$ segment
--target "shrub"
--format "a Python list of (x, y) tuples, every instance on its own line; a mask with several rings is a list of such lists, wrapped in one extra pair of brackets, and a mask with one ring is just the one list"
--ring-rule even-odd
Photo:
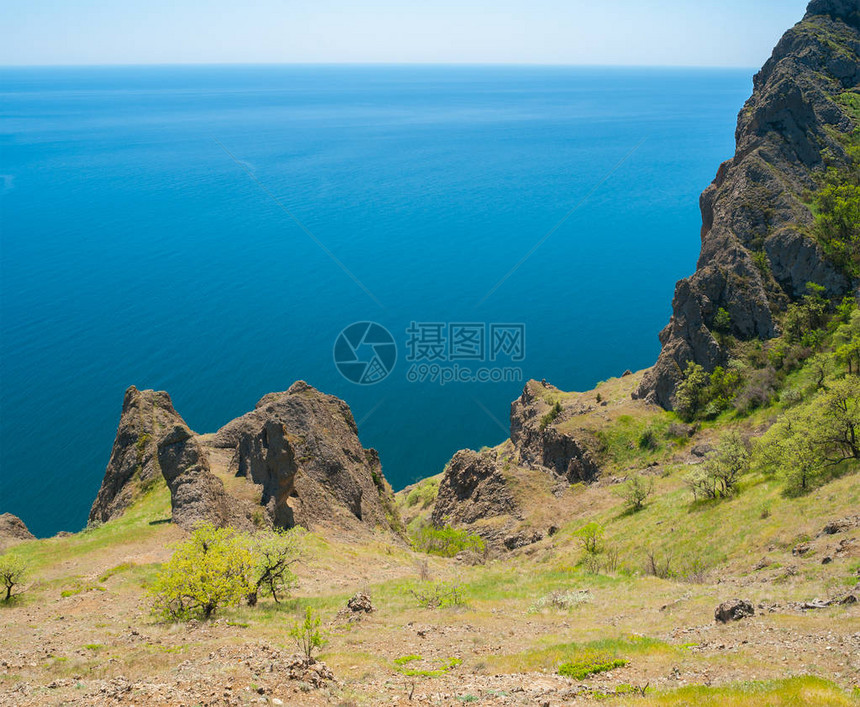
[(578, 680), (584, 679), (598, 673), (606, 672), (619, 667), (623, 667), (629, 664), (627, 660), (605, 656), (596, 655), (581, 658), (576, 660), (563, 663), (559, 668), (560, 675)]
[(541, 418), (540, 426), (540, 430), (543, 430), (559, 417), (562, 412), (562, 407), (559, 401), (556, 401), (552, 409)]
[(599, 524), (595, 522), (589, 522), (575, 533), (587, 555), (595, 555), (599, 554), (602, 548), (602, 542), (604, 534), (604, 528)]
[(720, 307), (715, 315), (712, 326), (714, 330), (723, 333), (728, 333), (731, 329), (731, 318), (729, 313), (725, 308)]
[(409, 590), (421, 607), (432, 609), (463, 605), (465, 601), (463, 590), (460, 584), (453, 582), (440, 582), (434, 583), (426, 582), (415, 588)]
[(790, 493), (806, 492), (826, 470), (848, 459), (860, 459), (860, 380), (851, 375), (843, 379), (831, 382), (828, 389), (821, 392), (808, 402), (787, 411), (761, 438), (756, 449), (756, 462), (764, 471), (783, 475)]
[(580, 590), (556, 590), (549, 594), (542, 597), (529, 607), (528, 612), (529, 614), (537, 613), (545, 608), (551, 608), (566, 611), (576, 608), (586, 603), (591, 603), (593, 599), (591, 592), (587, 589)]
[(24, 560), (16, 555), (7, 554), (0, 556), (0, 588), (4, 593), (3, 602), (9, 602), (13, 596), (20, 594), (24, 583), (26, 582), (28, 574), (28, 569)]
[(636, 512), (642, 509), (646, 500), (653, 493), (653, 479), (637, 474), (633, 474), (616, 490), (616, 494), (623, 499), (629, 510)]
[(290, 629), (288, 633), (295, 643), (298, 649), (310, 664), (314, 662), (314, 653), (326, 645), (327, 641), (321, 629), (321, 619), (310, 607), (306, 607), (305, 615), (303, 621), (296, 621)]
[(715, 452), (708, 456), (704, 462), (686, 478), (686, 482), (692, 491), (695, 498), (726, 498), (735, 492), (740, 477), (749, 470), (751, 457), (748, 443), (738, 431), (734, 430), (722, 436)]
[(412, 538), (416, 549), (431, 554), (447, 557), (452, 557), (463, 551), (470, 551), (481, 553), (485, 552), (485, 543), (480, 536), (467, 531), (453, 528), (449, 526), (439, 528), (429, 525), (419, 529)]
[(688, 421), (693, 419), (705, 403), (705, 390), (709, 382), (709, 377), (702, 366), (691, 361), (689, 361), (683, 375), (683, 379), (677, 388), (675, 396), (675, 410), (682, 418)]
[(222, 606), (236, 606), (255, 589), (251, 579), (255, 563), (246, 538), (233, 528), (217, 528), (210, 524), (204, 524), (197, 528), (188, 539), (177, 547), (172, 557), (158, 575), (150, 591), (154, 598), (152, 610), (154, 614), (164, 620), (185, 621), (195, 618), (208, 619)]

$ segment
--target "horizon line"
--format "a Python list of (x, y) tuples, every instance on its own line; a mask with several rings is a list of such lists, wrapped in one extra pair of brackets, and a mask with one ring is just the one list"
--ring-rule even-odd
[(84, 63), (4, 64), (0, 63), (0, 70), (18, 69), (133, 68), (255, 67), (335, 67), (339, 68), (352, 67), (403, 67), (407, 68), (430, 67), (463, 67), (553, 68), (595, 68), (618, 69), (698, 69), (721, 70), (752, 70), (757, 72), (760, 67), (739, 65), (669, 64), (629, 64), (534, 62), (461, 62), (451, 61), (429, 62), (395, 62), (375, 61), (353, 62), (346, 61), (316, 62), (309, 61), (265, 62), (200, 62)]

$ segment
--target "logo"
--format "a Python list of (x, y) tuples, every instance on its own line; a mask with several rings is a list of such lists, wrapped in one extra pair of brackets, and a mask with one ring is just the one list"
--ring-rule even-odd
[(350, 325), (341, 331), (336, 340), (333, 353), (335, 365), (343, 377), (352, 382), (361, 385), (371, 385), (382, 381), (388, 376), (394, 367), (397, 356), (396, 344), (391, 334), (385, 327), (373, 322), (358, 322)]

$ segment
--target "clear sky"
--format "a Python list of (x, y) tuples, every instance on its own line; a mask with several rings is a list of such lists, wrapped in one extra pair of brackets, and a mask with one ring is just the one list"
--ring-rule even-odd
[(423, 63), (525, 63), (631, 65), (761, 66), (782, 33), (802, 18), (807, 0), (361, 0), (55, 0), (0, 0), (0, 65), (86, 64), (350, 62)]

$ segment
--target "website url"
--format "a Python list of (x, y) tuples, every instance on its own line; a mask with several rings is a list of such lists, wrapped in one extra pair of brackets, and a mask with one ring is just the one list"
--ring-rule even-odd
[(474, 369), (456, 364), (445, 365), (425, 363), (421, 364), (413, 364), (408, 370), (406, 376), (408, 382), (415, 383), (429, 382), (444, 385), (451, 383), (489, 383), (522, 382), (523, 378), (523, 370), (518, 367), (482, 367)]

